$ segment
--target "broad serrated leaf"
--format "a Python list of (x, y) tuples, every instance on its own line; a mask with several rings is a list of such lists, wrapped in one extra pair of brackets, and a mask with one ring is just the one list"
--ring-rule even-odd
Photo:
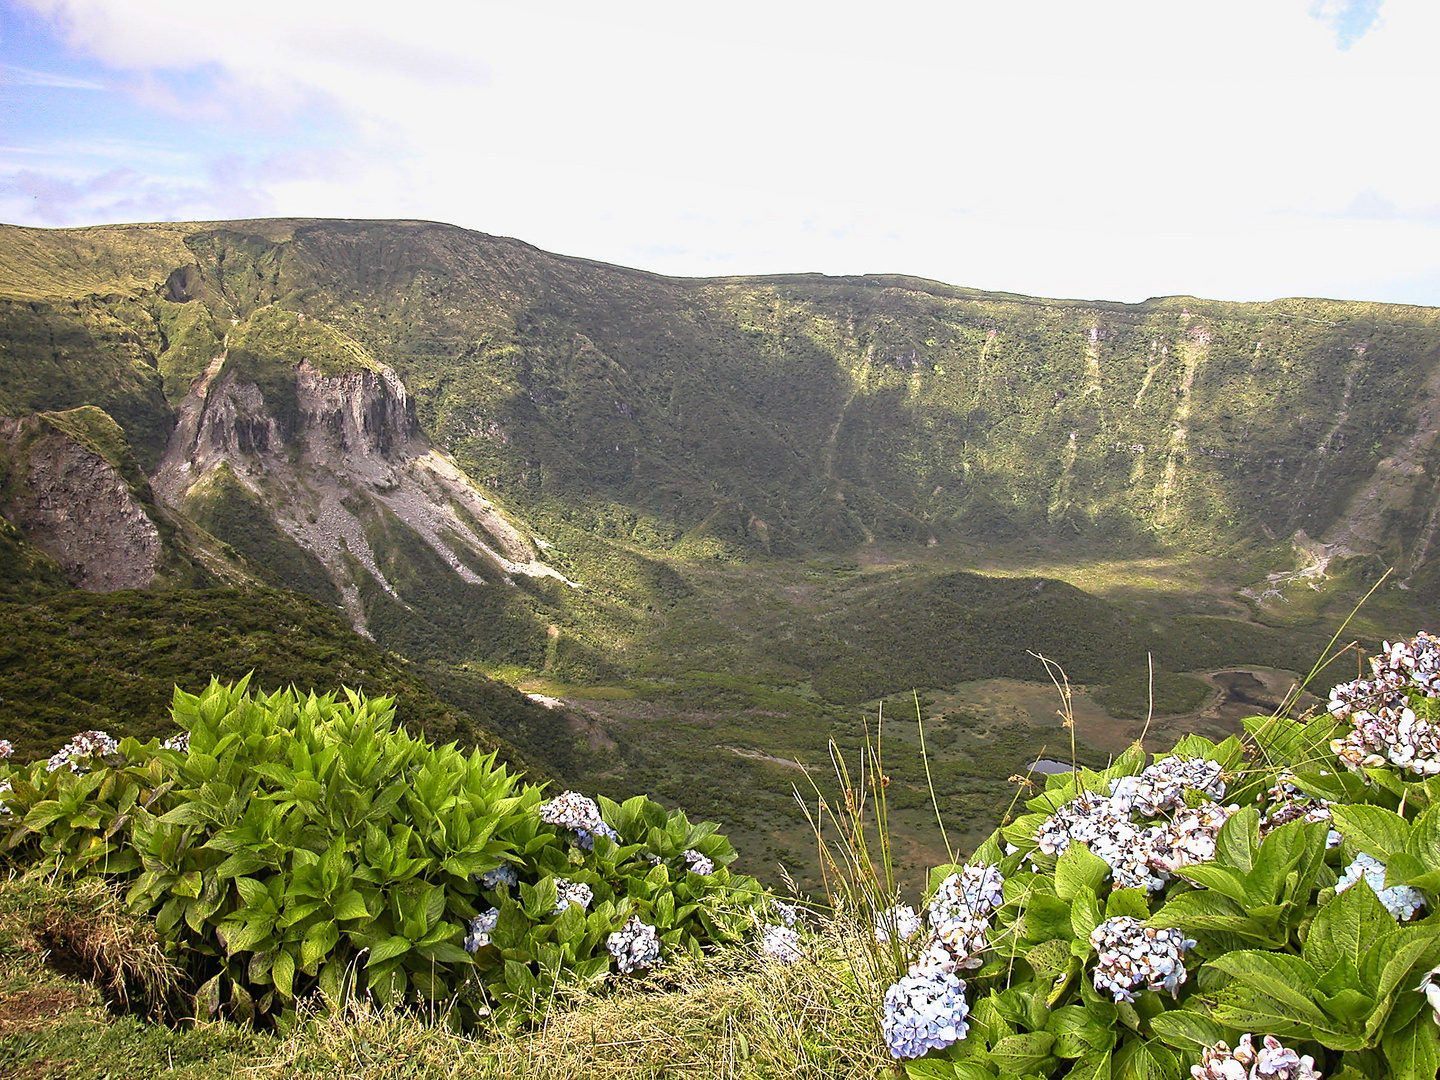
[(1371, 805), (1337, 805), (1330, 808), (1335, 828), (1349, 845), (1383, 862), (1388, 860), (1392, 852), (1406, 852), (1410, 836), (1410, 825), (1398, 814), (1382, 807)]

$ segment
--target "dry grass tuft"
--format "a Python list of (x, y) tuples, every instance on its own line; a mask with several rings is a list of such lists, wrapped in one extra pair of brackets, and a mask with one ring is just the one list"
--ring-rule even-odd
[(754, 1078), (810, 1077), (834, 1080), (869, 1080), (893, 1068), (877, 1029), (882, 988), (871, 975), (861, 936), (832, 922), (825, 926), (804, 961), (786, 966), (741, 949), (700, 960), (681, 958), (653, 977), (555, 1006), (538, 1031), (467, 1039), (413, 1014), (391, 1012), (360, 1001), (337, 1016), (310, 1012), (271, 1059), (253, 1068), (252, 1074), (290, 1078), (359, 1077), (374, 1080), (457, 1075), (487, 1078), (523, 1077), (538, 1080), (646, 1080), (659, 1077)]
[(0, 936), (10, 949), (33, 954), (57, 972), (93, 983), (116, 1012), (137, 1012), (152, 1016), (173, 1015), (176, 1004), (183, 1000), (181, 971), (167, 955), (150, 918), (134, 915), (125, 910), (121, 895), (100, 879), (60, 882), (40, 877), (13, 877), (0, 894)]

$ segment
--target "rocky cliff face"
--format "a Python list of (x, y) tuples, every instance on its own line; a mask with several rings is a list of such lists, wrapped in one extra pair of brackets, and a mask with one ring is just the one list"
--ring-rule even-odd
[(0, 418), (0, 454), (9, 460), (11, 472), (6, 514), (34, 545), (57, 561), (74, 584), (91, 591), (104, 592), (128, 588), (144, 588), (155, 582), (163, 547), (159, 528), (118, 468), (73, 436), (51, 426), (40, 416), (21, 419)]
[(404, 602), (375, 548), (388, 523), (410, 531), (462, 582), (472, 585), (512, 581), (514, 576), (565, 578), (539, 560), (532, 541), (506, 519), (453, 461), (433, 448), (419, 427), (409, 395), (392, 368), (371, 362), (366, 369), (327, 374), (305, 359), (266, 382), (285, 407), (268, 400), (260, 385), (235, 372), (223, 356), (214, 359), (178, 407), (176, 428), (153, 479), (155, 490), (170, 505), (183, 511), (223, 469), (253, 496), (252, 513), (268, 514), (283, 535), (323, 565), (356, 629), (366, 630), (368, 621), (362, 590), (371, 582), (396, 602)]

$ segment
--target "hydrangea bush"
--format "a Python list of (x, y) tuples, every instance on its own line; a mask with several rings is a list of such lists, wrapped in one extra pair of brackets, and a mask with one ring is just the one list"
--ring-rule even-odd
[(903, 907), (879, 908), (874, 937), (899, 964), (884, 998), (881, 1031), (891, 1052), (913, 1077), (983, 1080), (1319, 1080), (1433, 1080), (1440, 1071), (1440, 913), (1440, 639), (1424, 635), (1391, 645), (1371, 661), (1373, 677), (1335, 687), (1327, 710), (1303, 721), (1261, 716), (1245, 722), (1246, 736), (1217, 743), (1188, 735), (1168, 754), (1152, 758), (1135, 747), (1106, 770), (1056, 775), (978, 849), (968, 864), (932, 871), (920, 934)]
[(389, 700), (277, 693), (252, 695), (244, 682), (231, 688), (214, 683), (199, 696), (176, 692), (172, 711), (186, 738), (162, 744), (84, 732), (48, 761), (17, 769), (0, 761), (0, 852), (16, 866), (75, 876), (102, 876), (125, 887), (131, 909), (152, 912), (162, 937), (192, 982), (196, 1015), (274, 1021), (292, 1016), (297, 999), (318, 990), (334, 1001), (365, 992), (384, 1002), (437, 1008), (462, 1027), (485, 1015), (526, 1021), (567, 985), (654, 968), (668, 956), (738, 941), (754, 930), (764, 898), (755, 879), (730, 872), (734, 849), (712, 824), (695, 824), (641, 796), (620, 804), (567, 791), (549, 800), (486, 755), (430, 745), (395, 728)]

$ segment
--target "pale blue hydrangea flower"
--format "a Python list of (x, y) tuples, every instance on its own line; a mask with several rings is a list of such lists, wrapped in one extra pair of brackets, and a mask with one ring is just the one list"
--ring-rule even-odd
[(1315, 1070), (1313, 1057), (1307, 1055), (1302, 1057), (1272, 1036), (1265, 1036), (1260, 1050), (1254, 1047), (1252, 1034), (1245, 1033), (1233, 1051), (1222, 1041), (1202, 1050), (1201, 1063), (1191, 1067), (1192, 1080), (1321, 1080), (1321, 1074)]
[(788, 927), (794, 927), (799, 917), (799, 911), (798, 906), (783, 902), (777, 899), (772, 898), (770, 902), (771, 909), (784, 925)]
[(623, 928), (609, 935), (607, 939), (607, 949), (616, 960), (618, 968), (622, 974), (629, 974), (637, 970), (655, 967), (663, 963), (659, 939), (654, 927), (641, 921), (638, 916), (632, 916)]
[(682, 853), (690, 871), (703, 876), (714, 873), (715, 869), (714, 862), (697, 850), (689, 849)]
[(469, 926), (469, 932), (463, 943), (467, 952), (473, 953), (491, 943), (491, 933), (495, 930), (500, 914), (499, 909), (493, 908), (474, 917)]
[(983, 917), (1003, 904), (1003, 878), (997, 866), (984, 864), (971, 864), (943, 880), (930, 900), (930, 918), (932, 925), (961, 912)]
[(495, 868), (484, 872), (477, 876), (483, 889), (492, 890), (502, 886), (508, 888), (518, 884), (518, 874), (513, 864), (507, 863), (502, 863)]
[(883, 1003), (882, 1032), (889, 1051), (897, 1059), (916, 1059), (931, 1050), (942, 1049), (965, 1037), (969, 1027), (966, 1017), (969, 1011), (964, 982), (949, 972), (922, 972), (905, 975), (886, 990)]
[(556, 879), (557, 902), (551, 914), (559, 915), (571, 905), (577, 905), (583, 910), (588, 910), (593, 898), (593, 889), (584, 883), (565, 879)]
[(576, 843), (585, 850), (593, 852), (595, 836), (597, 835), (606, 837), (616, 844), (620, 844), (620, 838), (617, 832), (607, 824), (602, 821), (593, 829), (576, 829)]
[(1182, 758), (1172, 755), (1158, 760), (1137, 775), (1120, 777), (1110, 780), (1111, 798), (1128, 805), (1143, 816), (1152, 818), (1167, 810), (1176, 809), (1185, 804), (1184, 792), (1188, 789), (1196, 790), (1215, 802), (1224, 797), (1227, 787), (1222, 775), (1223, 769), (1217, 761), (1201, 758)]
[(1424, 995), (1433, 1012), (1435, 1023), (1440, 1026), (1440, 965), (1425, 974), (1420, 983), (1415, 989)]
[(1361, 851), (1345, 871), (1336, 886), (1337, 894), (1356, 884), (1362, 877), (1389, 912), (1400, 922), (1413, 918), (1420, 909), (1428, 905), (1422, 892), (1416, 888), (1401, 885), (1385, 888), (1386, 864)]
[(921, 918), (910, 904), (898, 903), (876, 915), (874, 923), (874, 938), (880, 944), (889, 944), (892, 934), (900, 940), (908, 940), (920, 931), (923, 924)]
[(802, 958), (798, 932), (792, 928), (781, 925), (773, 925), (766, 928), (762, 936), (761, 949), (763, 954), (786, 963), (794, 963)]

